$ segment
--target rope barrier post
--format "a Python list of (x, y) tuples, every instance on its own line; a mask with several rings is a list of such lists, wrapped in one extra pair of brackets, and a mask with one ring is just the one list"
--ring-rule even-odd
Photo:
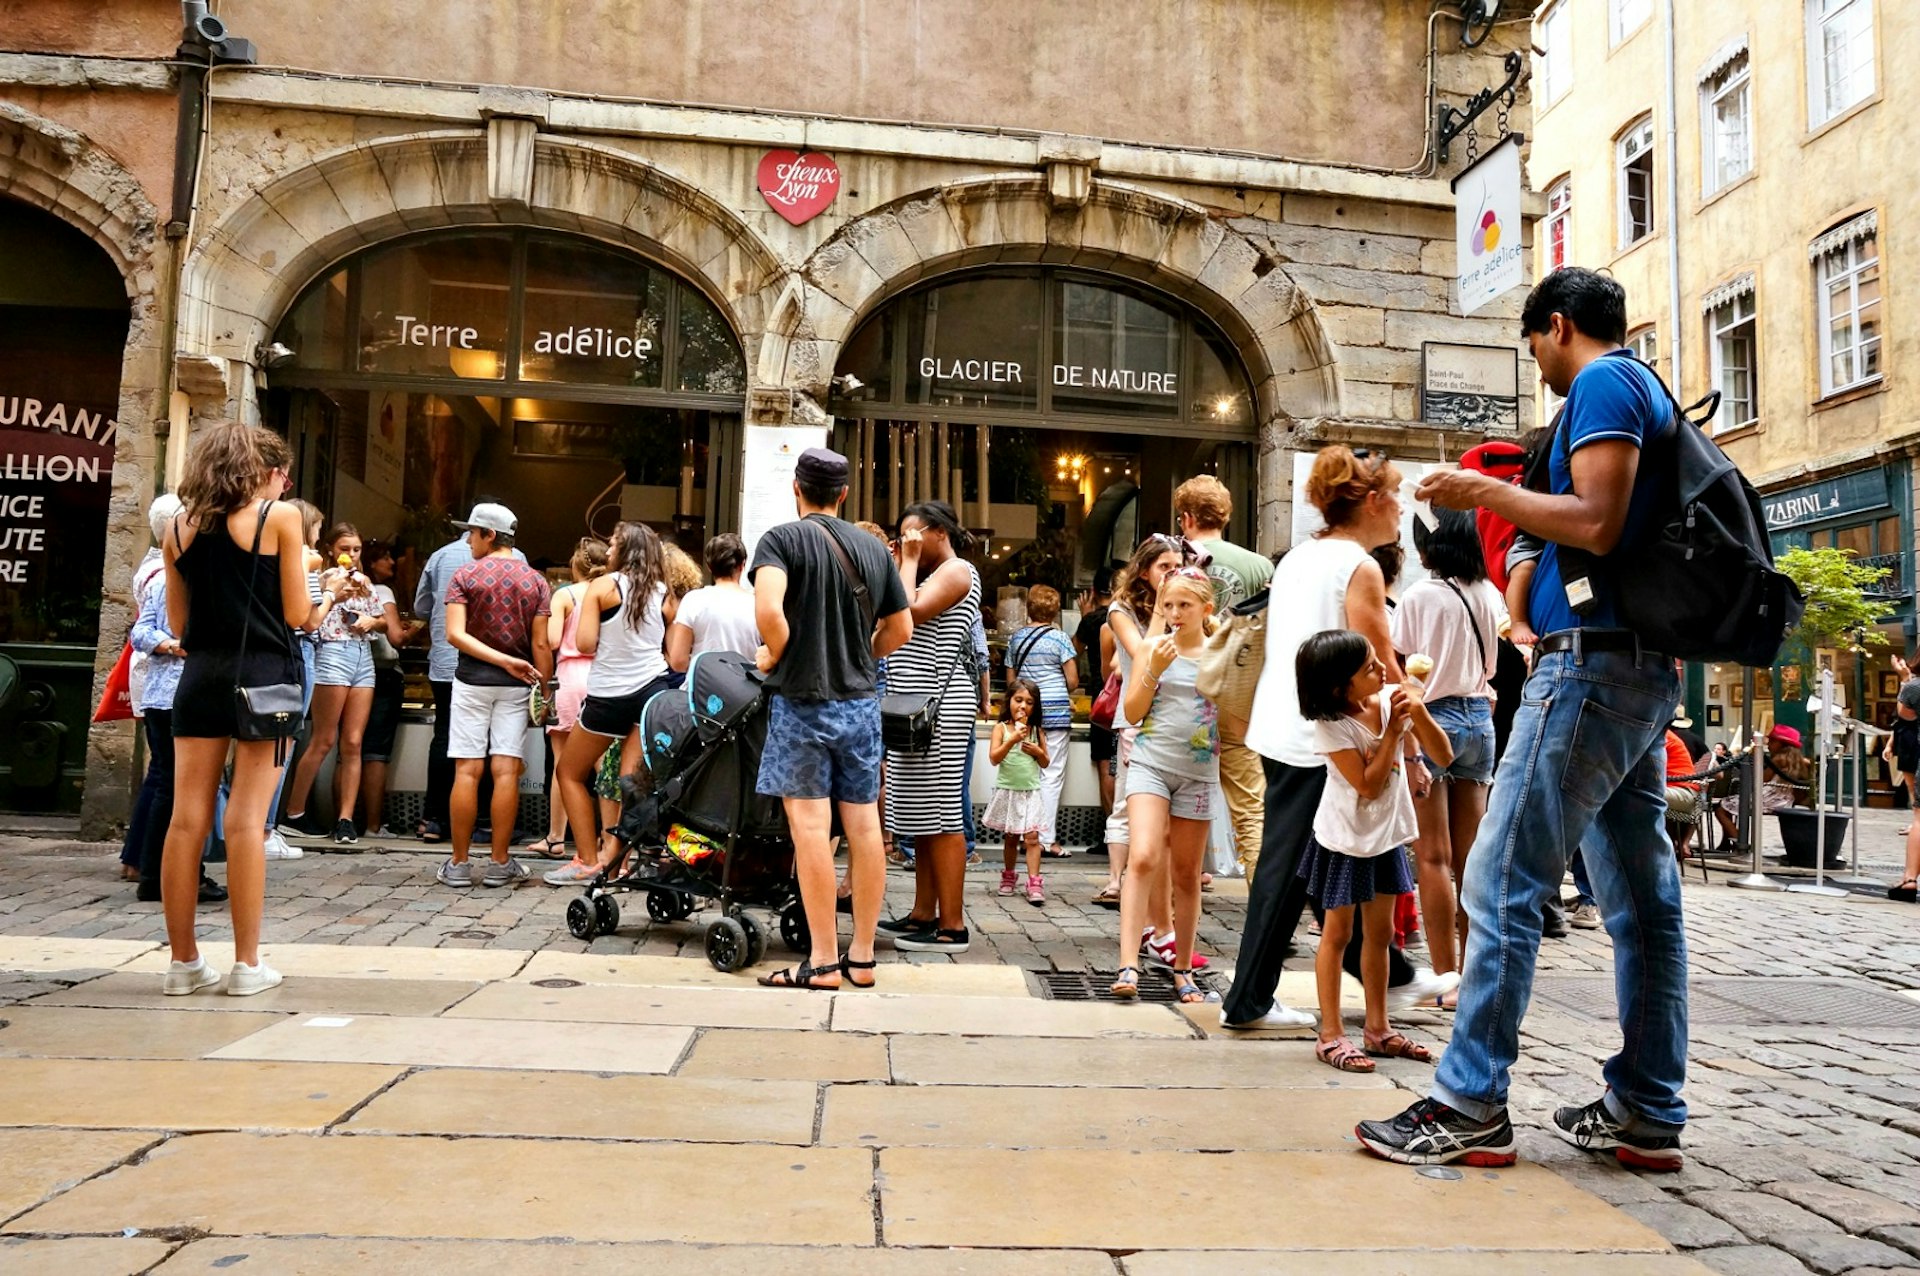
[(1786, 889), (1785, 884), (1766, 875), (1761, 869), (1764, 820), (1761, 797), (1763, 778), (1764, 743), (1753, 731), (1752, 708), (1754, 696), (1754, 669), (1743, 669), (1744, 694), (1742, 699), (1743, 719), (1742, 730), (1746, 733), (1751, 760), (1750, 774), (1743, 785), (1742, 810), (1749, 820), (1748, 828), (1751, 853), (1750, 871), (1746, 875), (1729, 879), (1726, 884), (1735, 888), (1778, 892)]
[(1848, 719), (1852, 749), (1853, 775), (1851, 817), (1851, 850), (1849, 866), (1845, 876), (1835, 876), (1835, 883), (1849, 887), (1872, 886), (1886, 886), (1885, 882), (1861, 874), (1859, 857), (1860, 815), (1865, 784), (1864, 775), (1865, 758), (1863, 751), (1870, 733), (1878, 738), (1878, 729), (1863, 721)]
[(1790, 892), (1841, 898), (1849, 893), (1843, 888), (1827, 885), (1825, 880), (1827, 819), (1826, 766), (1831, 746), (1834, 686), (1833, 671), (1829, 668), (1822, 668), (1819, 680), (1820, 698), (1816, 708), (1816, 780), (1814, 812), (1816, 818), (1815, 861), (1816, 876), (1813, 883), (1797, 882), (1787, 888)]

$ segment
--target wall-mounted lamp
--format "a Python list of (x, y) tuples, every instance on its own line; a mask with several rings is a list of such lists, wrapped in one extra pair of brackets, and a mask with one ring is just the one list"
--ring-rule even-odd
[(264, 369), (277, 368), (293, 361), (297, 356), (296, 351), (280, 342), (276, 341), (256, 348), (253, 362), (258, 367)]

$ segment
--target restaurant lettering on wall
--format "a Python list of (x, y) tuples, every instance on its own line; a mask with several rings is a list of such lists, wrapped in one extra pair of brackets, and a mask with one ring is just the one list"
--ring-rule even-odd
[(22, 395), (0, 394), (0, 583), (24, 585), (34, 581), (49, 546), (49, 532), (63, 510), (103, 505), (111, 479), (112, 447), (119, 425), (108, 415), (82, 406)]
[[(1056, 364), (1052, 368), (1052, 384), (1057, 387), (1081, 387), (1133, 393), (1176, 396), (1179, 392), (1178, 373)], [(928, 357), (920, 360), (919, 369), (923, 377), (937, 382), (988, 385), (1022, 384), (1026, 381), (1024, 367), (1018, 361)]]

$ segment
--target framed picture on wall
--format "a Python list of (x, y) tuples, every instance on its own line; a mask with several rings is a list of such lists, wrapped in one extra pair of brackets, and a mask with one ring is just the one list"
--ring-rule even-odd
[(1718, 704), (1708, 704), (1705, 709), (1705, 720), (1708, 727), (1720, 727), (1724, 725), (1724, 711), (1722, 706)]
[(1878, 676), (1878, 684), (1879, 696), (1880, 700), (1891, 700), (1896, 699), (1899, 691), (1900, 683), (1898, 675), (1891, 671), (1883, 671)]
[(1738, 708), (1742, 707), (1744, 703), (1744, 683), (1736, 682), (1729, 684), (1729, 702), (1731, 707)]
[(1761, 669), (1756, 671), (1755, 678), (1755, 695), (1757, 700), (1771, 700), (1774, 696), (1774, 682), (1773, 669)]
[(1719, 684), (1708, 684), (1706, 688), (1707, 699), (1716, 701), (1720, 699), (1721, 695), (1721, 688)]
[(1799, 665), (1788, 665), (1781, 668), (1780, 673), (1781, 698), (1786, 701), (1797, 702), (1802, 699), (1802, 685), (1803, 671)]

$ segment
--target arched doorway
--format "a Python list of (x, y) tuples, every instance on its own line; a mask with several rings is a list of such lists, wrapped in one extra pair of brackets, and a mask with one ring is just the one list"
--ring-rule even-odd
[(1198, 473), (1213, 473), (1229, 486), (1236, 503), (1230, 538), (1253, 542), (1255, 407), (1249, 379), (1233, 346), (1203, 314), (1176, 298), (1123, 278), (1068, 267), (995, 267), (942, 276), (884, 304), (857, 327), (839, 359), (833, 403), (839, 445), (859, 461), (854, 514), (890, 524), (912, 499), (949, 499), (984, 540), (977, 563), (988, 591), (1037, 583), (1053, 585), (1068, 599), (1104, 565), (1127, 554), (1147, 532), (1172, 530), (1171, 496), (1178, 483)]
[(124, 282), (109, 256), (88, 237), (59, 218), (13, 199), (0, 196), (0, 659), (0, 705), (0, 812), (79, 812), (84, 783), (109, 502), (112, 483), (121, 376), (131, 309)]

